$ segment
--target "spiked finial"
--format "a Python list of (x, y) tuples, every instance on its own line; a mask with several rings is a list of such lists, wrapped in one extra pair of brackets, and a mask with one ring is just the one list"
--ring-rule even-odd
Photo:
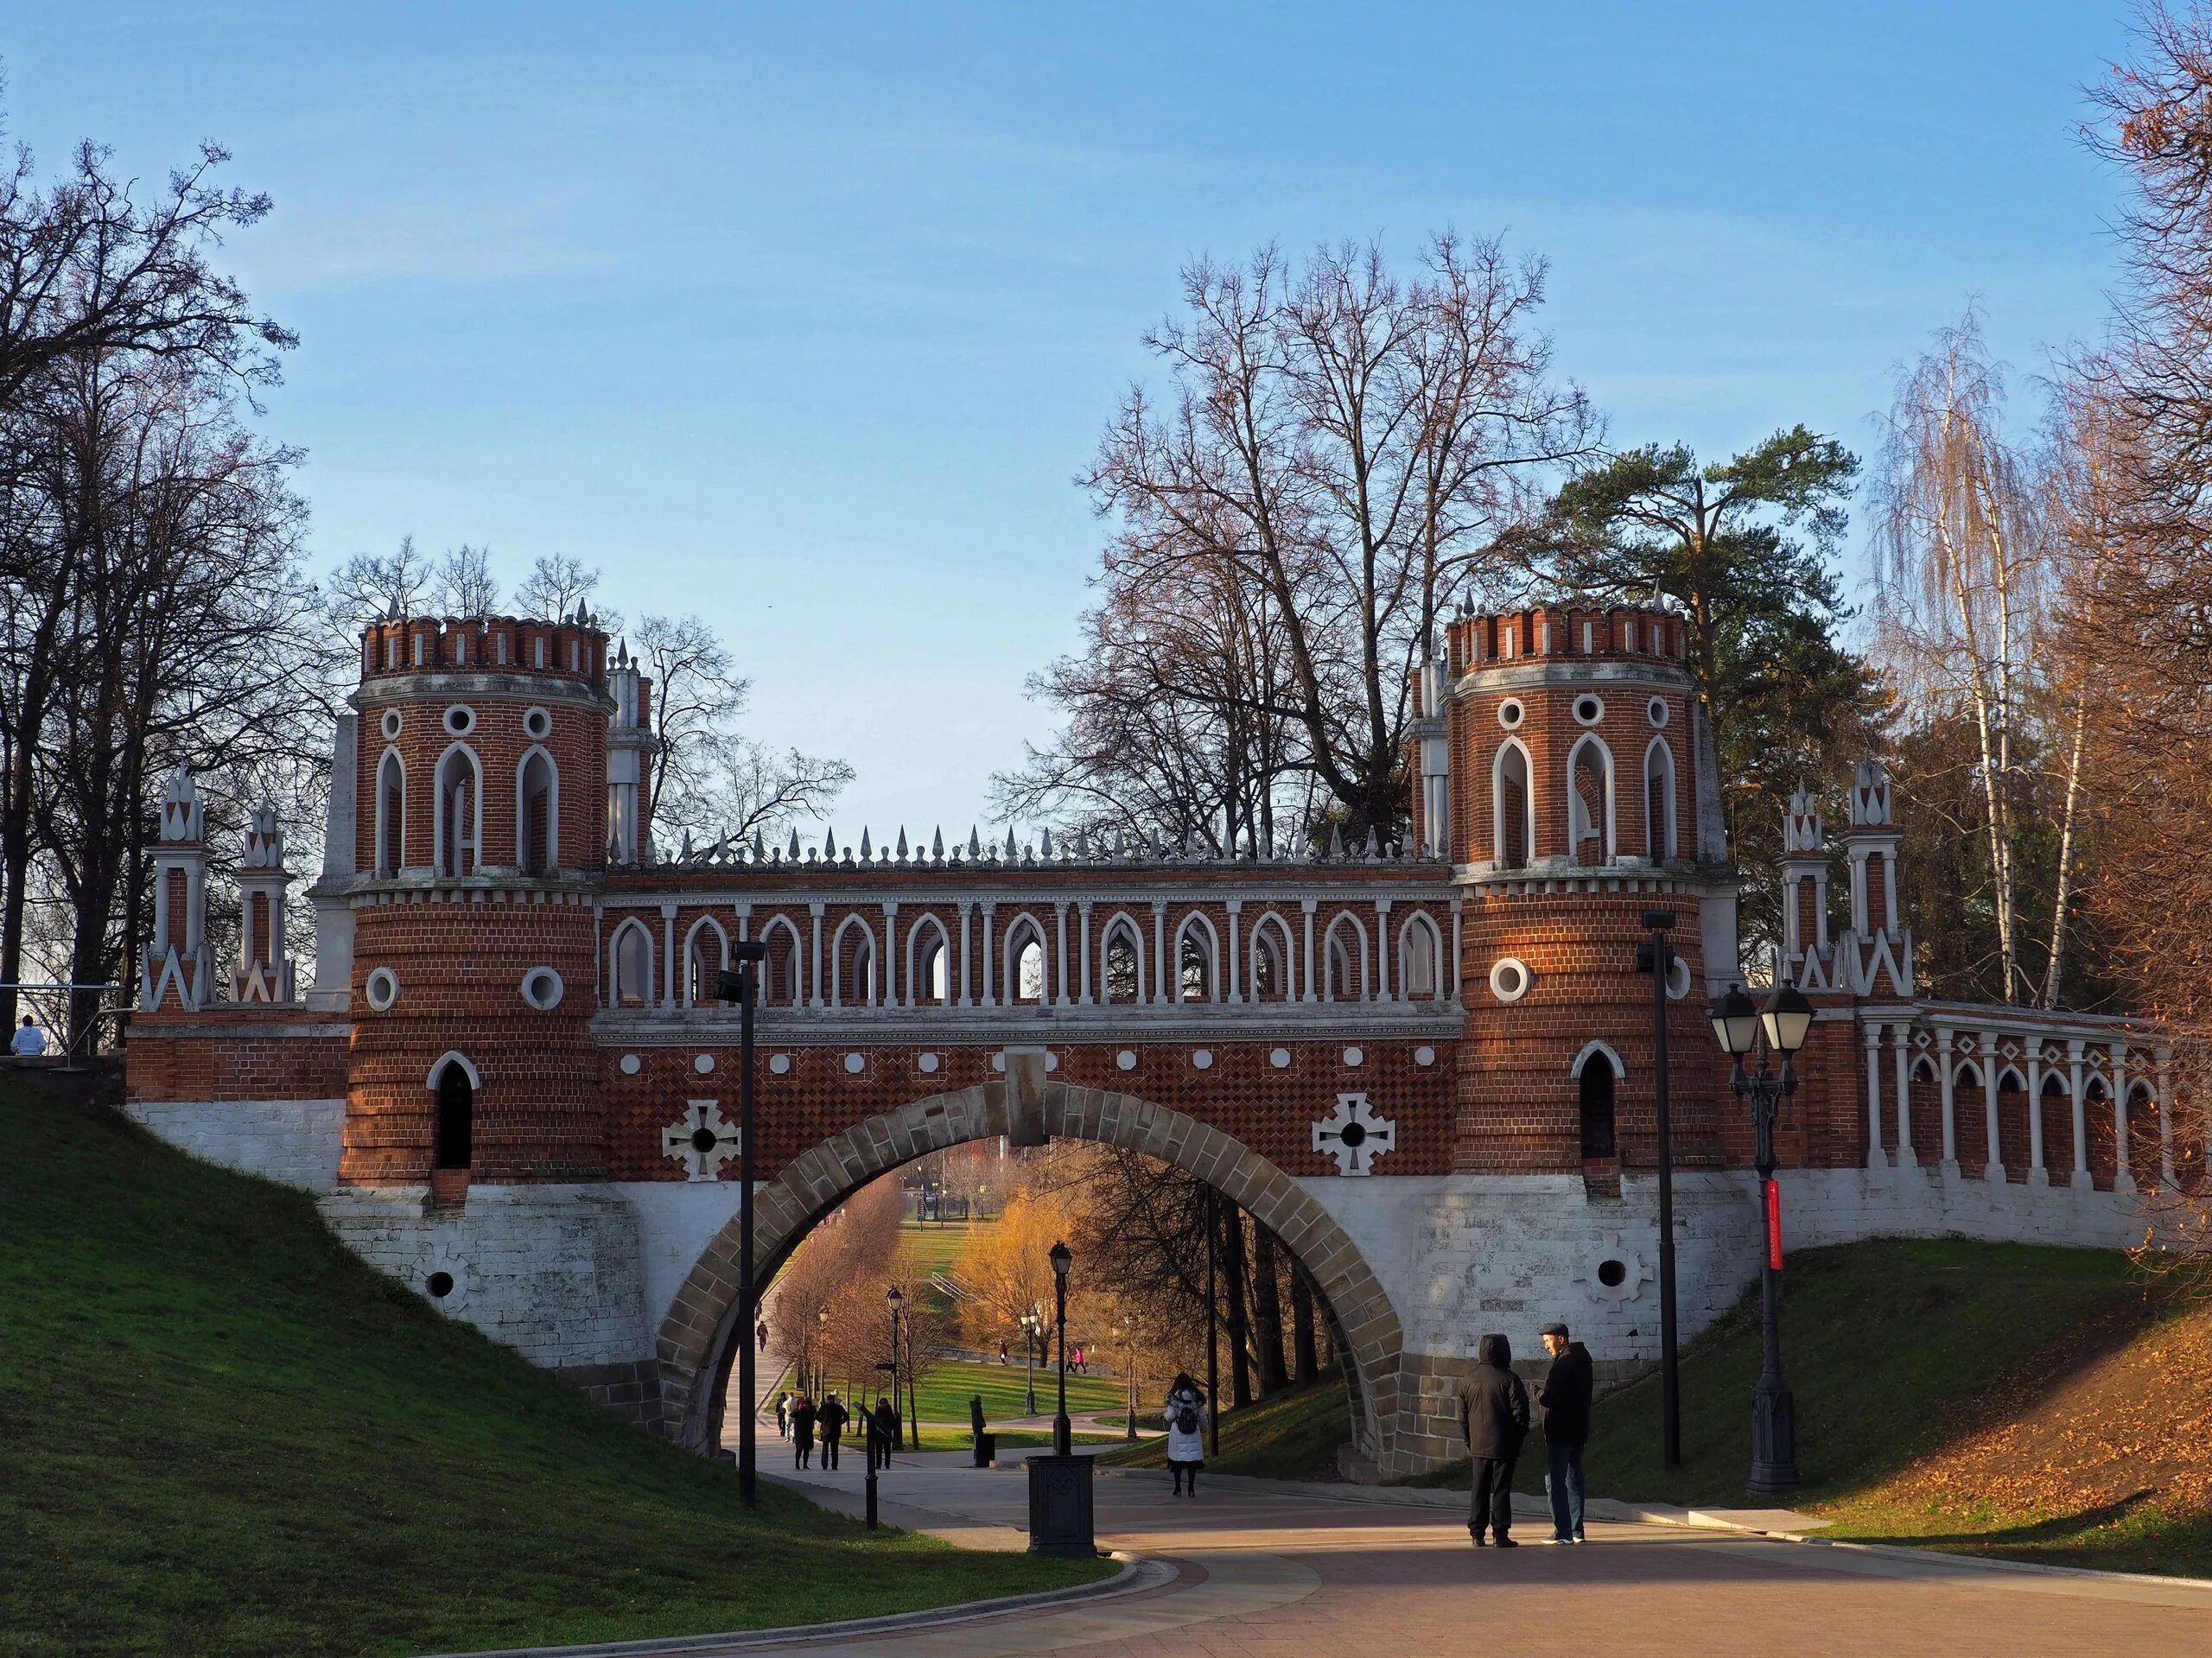
[(909, 848), (906, 830), (901, 823), (899, 832), (896, 848), (896, 861), (902, 864), (908, 861)]
[(1332, 859), (1344, 858), (1345, 850), (1340, 824), (1332, 824), (1326, 855)]
[(944, 845), (940, 824), (933, 829), (931, 849), (932, 861), (942, 861), (944, 855)]
[(861, 862), (872, 861), (872, 848), (869, 830), (864, 826), (862, 836), (859, 849), (859, 857)]
[(834, 860), (836, 850), (834, 839), (834, 826), (825, 827), (825, 832), (821, 848), (823, 858)]
[(797, 862), (800, 856), (800, 847), (799, 841), (795, 827), (791, 832), (785, 858), (785, 861)]
[(968, 854), (972, 858), (981, 854), (981, 846), (977, 827), (971, 824), (971, 831), (968, 848)]

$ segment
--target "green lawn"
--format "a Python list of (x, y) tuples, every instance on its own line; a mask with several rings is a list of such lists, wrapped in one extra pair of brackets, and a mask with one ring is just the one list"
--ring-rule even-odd
[[(970, 1396), (981, 1394), (988, 1423), (1027, 1414), (1024, 1367), (1018, 1361), (1004, 1367), (993, 1363), (952, 1361), (938, 1363), (923, 1370), (918, 1385), (918, 1414), (923, 1421), (968, 1420)], [(1066, 1386), (1071, 1412), (1106, 1410), (1126, 1407), (1126, 1388), (1120, 1380), (1070, 1374)], [(1039, 1365), (1034, 1381), (1039, 1413), (1050, 1415), (1057, 1407), (1057, 1375), (1049, 1366)]]
[[(1760, 1364), (1758, 1292), (1684, 1350), (1681, 1369), (1682, 1467), (1670, 1472), (1661, 1466), (1656, 1375), (1599, 1399), (1586, 1468), (1593, 1496), (1728, 1506), (1782, 1502), (1836, 1521), (1822, 1535), (1887, 1539), (1999, 1555), (2147, 1571), (2212, 1574), (2212, 1515), (2056, 1502), (2031, 1517), (1974, 1502), (1907, 1502), (1880, 1489), (1893, 1480), (1906, 1490), (1912, 1465), (1987, 1420), (1989, 1402), (2023, 1370), (2063, 1369), (2156, 1324), (2161, 1311), (2155, 1289), (2117, 1252), (1932, 1240), (1885, 1240), (1796, 1254), (1787, 1269), (1782, 1317), (1783, 1368), (1795, 1395), (1802, 1490), (1784, 1499), (1747, 1496), (1751, 1391)], [(1517, 1470), (1519, 1490), (1541, 1490), (1541, 1437), (1533, 1437)], [(1465, 1488), (1465, 1464), (1416, 1482)]]
[[(1307, 1388), (1286, 1392), (1240, 1410), (1230, 1409), (1220, 1420), (1220, 1455), (1206, 1458), (1206, 1468), (1217, 1472), (1288, 1479), (1337, 1479), (1337, 1451), (1351, 1438), (1346, 1393), (1342, 1382), (1332, 1379)], [(1155, 1438), (1126, 1448), (1100, 1454), (1103, 1463), (1135, 1467), (1166, 1467), (1166, 1440)]]
[(0, 1079), (0, 1651), (11, 1658), (194, 1654), (292, 1658), (636, 1639), (893, 1611), (1090, 1580), (1112, 1566), (959, 1552), (915, 1535), (868, 1533), (769, 1486), (756, 1515), (738, 1506), (734, 1473), (639, 1432), (359, 1263), (334, 1242), (307, 1197), (190, 1161), (106, 1112), (71, 1108)]

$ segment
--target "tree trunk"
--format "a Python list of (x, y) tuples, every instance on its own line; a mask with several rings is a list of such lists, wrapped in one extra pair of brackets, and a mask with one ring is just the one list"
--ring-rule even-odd
[(1254, 1260), (1253, 1285), (1253, 1324), (1258, 1365), (1260, 1394), (1262, 1398), (1283, 1390), (1289, 1382), (1284, 1355), (1275, 1242), (1270, 1229), (1255, 1219), (1253, 1223)]
[(1320, 1368), (1316, 1340), (1313, 1299), (1311, 1284), (1303, 1266), (1294, 1260), (1291, 1274), (1291, 1300), (1294, 1356), (1294, 1381), (1301, 1387), (1318, 1382)]
[(1236, 1204), (1224, 1202), (1220, 1205), (1221, 1224), (1220, 1266), (1231, 1366), (1231, 1407), (1241, 1408), (1253, 1403), (1246, 1293), (1247, 1270), (1241, 1210)]

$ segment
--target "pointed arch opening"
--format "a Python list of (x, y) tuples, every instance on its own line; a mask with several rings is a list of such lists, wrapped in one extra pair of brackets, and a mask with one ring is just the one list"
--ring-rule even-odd
[(651, 933), (641, 921), (632, 918), (624, 921), (615, 931), (609, 947), (608, 1006), (615, 1007), (645, 1007), (652, 1003), (653, 950)]
[(833, 937), (831, 1005), (840, 1007), (871, 1007), (878, 1001), (876, 942), (872, 926), (861, 916), (854, 915), (846, 917)]
[(1502, 743), (1493, 764), (1494, 857), (1497, 868), (1516, 869), (1526, 867), (1532, 858), (1535, 842), (1535, 798), (1532, 763), (1526, 746), (1516, 737)]
[(711, 917), (702, 917), (693, 924), (685, 937), (683, 1001), (687, 1006), (712, 1006), (717, 1002), (717, 986), (720, 975), (729, 967), (730, 956), (728, 936), (720, 924)]
[(1442, 998), (1444, 980), (1442, 941), (1440, 934), (1430, 917), (1417, 912), (1408, 917), (1400, 930), (1398, 985), (1401, 997), (1413, 1001), (1432, 1001)]
[(1290, 963), (1294, 960), (1290, 931), (1280, 915), (1271, 912), (1260, 917), (1251, 936), (1248, 1000), (1257, 1002), (1281, 1002), (1292, 1000), (1294, 993)]
[(404, 761), (396, 749), (387, 749), (379, 765), (376, 797), (375, 843), (375, 868), (379, 876), (391, 877), (405, 866), (405, 825), (406, 784)]
[(1644, 755), (1643, 798), (1646, 857), (1654, 863), (1669, 862), (1677, 857), (1675, 768), (1670, 747), (1663, 737), (1654, 737)]
[(1617, 850), (1614, 831), (1614, 766), (1610, 749), (1592, 733), (1581, 737), (1570, 753), (1567, 772), (1571, 861), (1579, 867), (1600, 867), (1614, 862)]
[(1101, 937), (1102, 1000), (1111, 1004), (1133, 1005), (1144, 1001), (1144, 948), (1140, 931), (1127, 913), (1118, 913), (1110, 920)]
[(477, 873), (480, 867), (482, 808), (482, 769), (477, 756), (467, 745), (457, 743), (448, 747), (439, 761), (434, 779), (434, 794), (437, 804), (433, 865), (441, 876), (458, 878)]
[(1365, 930), (1352, 915), (1340, 913), (1327, 927), (1324, 943), (1324, 1000), (1334, 1002), (1354, 1002), (1370, 1000), (1369, 963), (1369, 941)]
[(474, 1097), (480, 1081), (474, 1067), (464, 1057), (454, 1052), (445, 1057), (433, 1073), (432, 1087), (435, 1094), (432, 1165), (436, 1170), (467, 1170), (473, 1166), (473, 1124)]
[(1202, 914), (1194, 912), (1181, 922), (1176, 935), (1177, 999), (1185, 1003), (1214, 1002), (1220, 999), (1218, 941), (1209, 919)]
[(1036, 918), (1022, 912), (1007, 929), (1004, 939), (1002, 994), (1010, 1005), (1041, 1006), (1049, 999), (1050, 988), (1045, 931)]
[(524, 755), (517, 771), (517, 868), (525, 876), (551, 876), (558, 867), (558, 769), (550, 753), (541, 746), (533, 746)]
[(781, 1007), (797, 1006), (800, 999), (800, 951), (798, 933), (787, 918), (779, 916), (769, 921), (760, 936), (766, 951), (762, 974), (762, 994), (765, 1005)]
[(909, 1006), (944, 1006), (950, 1001), (950, 937), (942, 920), (932, 915), (923, 915), (908, 933), (906, 977), (906, 1001)]
[(1578, 1082), (1580, 1154), (1585, 1162), (1618, 1158), (1616, 1090), (1623, 1069), (1618, 1053), (1605, 1043), (1593, 1041), (1586, 1046), (1579, 1057), (1573, 1071)]

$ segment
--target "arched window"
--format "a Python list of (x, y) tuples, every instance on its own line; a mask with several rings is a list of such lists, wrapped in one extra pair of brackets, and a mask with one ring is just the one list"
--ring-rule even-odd
[(1367, 1000), (1367, 938), (1356, 919), (1347, 915), (1341, 915), (1329, 925), (1325, 937), (1324, 1000), (1345, 1003)]
[(1408, 918), (1400, 934), (1399, 994), (1407, 1000), (1436, 1000), (1442, 992), (1442, 954), (1440, 937), (1432, 919), (1418, 912)]
[(1010, 1003), (1020, 1005), (1042, 1005), (1047, 999), (1046, 956), (1043, 931), (1034, 918), (1023, 914), (1007, 931), (1005, 947), (1005, 976), (1001, 993)]
[(532, 746), (518, 767), (517, 791), (517, 867), (526, 876), (552, 875), (558, 863), (557, 826), (558, 775), (550, 755), (543, 747)]
[(473, 1163), (473, 1110), (475, 1085), (470, 1069), (458, 1056), (448, 1058), (437, 1072), (435, 1085), (435, 1102), (433, 1130), (433, 1167), (442, 1170), (467, 1170)]
[(1216, 939), (1209, 922), (1204, 916), (1195, 913), (1185, 918), (1177, 935), (1178, 999), (1185, 1002), (1210, 1002), (1218, 999), (1219, 980), (1217, 970)]
[(438, 805), (435, 866), (440, 875), (457, 877), (475, 873), (480, 866), (481, 771), (475, 754), (465, 745), (455, 744), (441, 758), (435, 777), (435, 795)]
[(1493, 791), (1495, 816), (1494, 833), (1495, 858), (1497, 867), (1510, 869), (1526, 867), (1532, 855), (1534, 839), (1534, 794), (1529, 752), (1517, 740), (1508, 740), (1499, 749), (1494, 766)]
[(910, 1005), (944, 1005), (950, 1001), (950, 946), (949, 936), (942, 923), (933, 917), (923, 916), (910, 935), (907, 999)]
[(624, 922), (617, 931), (612, 944), (609, 1006), (639, 1007), (649, 1005), (652, 1000), (653, 950), (651, 935), (644, 924), (634, 919)]
[(1568, 807), (1572, 861), (1580, 867), (1599, 867), (1614, 861), (1612, 762), (1609, 750), (1596, 736), (1586, 736), (1575, 746), (1569, 760)]
[(1292, 999), (1294, 990), (1289, 965), (1292, 956), (1289, 932), (1280, 917), (1270, 913), (1261, 918), (1251, 936), (1249, 999), (1256, 1001), (1283, 1001)]
[(728, 938), (719, 924), (710, 918), (702, 918), (690, 930), (685, 944), (685, 1001), (692, 1006), (711, 1006), (716, 1002), (719, 975), (729, 964)]
[(1644, 756), (1644, 798), (1646, 854), (1655, 864), (1673, 860), (1677, 854), (1675, 765), (1670, 749), (1663, 738), (1653, 738)]
[(387, 750), (379, 765), (377, 796), (375, 866), (378, 874), (396, 874), (404, 865), (405, 776), (404, 764), (397, 750)]
[(859, 916), (849, 916), (837, 930), (832, 959), (834, 966), (831, 1001), (833, 1006), (874, 1006), (877, 999), (876, 955), (874, 937), (869, 925)]
[(1595, 1042), (1584, 1051), (1577, 1069), (1580, 1102), (1580, 1156), (1586, 1160), (1610, 1159), (1617, 1156), (1615, 1098), (1618, 1070), (1609, 1050)]
[(1103, 1000), (1109, 1003), (1133, 1004), (1143, 1000), (1143, 962), (1141, 934), (1126, 915), (1117, 916), (1109, 923), (1103, 936), (1102, 950)]
[(799, 956), (798, 935), (789, 922), (779, 917), (771, 922), (760, 936), (766, 954), (763, 963), (762, 992), (765, 1004), (774, 1006), (796, 1006), (800, 999), (798, 968)]

